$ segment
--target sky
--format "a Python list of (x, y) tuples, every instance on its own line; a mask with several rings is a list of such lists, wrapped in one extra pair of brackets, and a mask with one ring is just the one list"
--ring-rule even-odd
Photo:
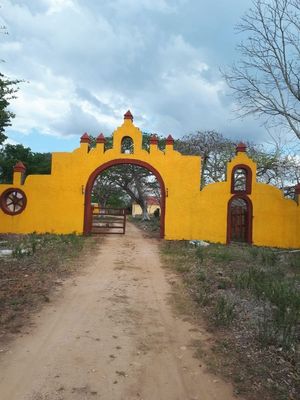
[(259, 143), (268, 140), (267, 133), (258, 121), (251, 117), (241, 120), (236, 118), (234, 99), (220, 72), (220, 68), (225, 68), (237, 60), (236, 46), (241, 39), (235, 32), (235, 26), (251, 5), (251, 0), (220, 0), (216, 2), (203, 0), (2, 0), (0, 9), (1, 23), (6, 26), (8, 34), (0, 36), (1, 72), (11, 78), (22, 79), (16, 99), (11, 102), (11, 109), (16, 115), (12, 125), (6, 132), (11, 143), (21, 143), (35, 151), (70, 151), (78, 146), (81, 135), (86, 132), (96, 137), (102, 131), (106, 137), (122, 124), (124, 114), (129, 108), (134, 116), (134, 123), (143, 131), (164, 136), (171, 134), (176, 138), (200, 130), (215, 130), (235, 140), (247, 140)]

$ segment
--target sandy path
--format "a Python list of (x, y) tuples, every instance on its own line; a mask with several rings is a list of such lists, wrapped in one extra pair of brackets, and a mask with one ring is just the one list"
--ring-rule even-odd
[(129, 223), (125, 236), (113, 235), (105, 237), (83, 274), (66, 282), (63, 289), (50, 304), (44, 307), (41, 313), (34, 318), (35, 326), (31, 331), (16, 340), (9, 351), (1, 355), (0, 364), (0, 400), (83, 400), (87, 399), (120, 400), (187, 400), (191, 399), (208, 400), (230, 400), (234, 398), (230, 385), (207, 373), (199, 361), (193, 357), (192, 340), (201, 340), (204, 336), (200, 329), (175, 316), (168, 302), (170, 288), (165, 271), (161, 268), (156, 240), (143, 238), (141, 232)]

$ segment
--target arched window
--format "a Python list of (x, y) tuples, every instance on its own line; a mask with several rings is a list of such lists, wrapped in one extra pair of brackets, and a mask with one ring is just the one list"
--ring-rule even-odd
[(235, 169), (234, 174), (234, 191), (237, 192), (245, 192), (246, 190), (247, 179), (247, 175), (246, 170), (242, 168), (237, 168), (239, 169)]
[(121, 153), (126, 154), (133, 154), (134, 152), (134, 146), (133, 139), (127, 136), (126, 136), (122, 138), (121, 145)]
[(250, 168), (248, 166), (244, 165), (238, 165), (233, 168), (232, 172), (231, 183), (231, 193), (237, 194), (241, 193), (242, 194), (251, 194), (251, 190), (252, 172)]

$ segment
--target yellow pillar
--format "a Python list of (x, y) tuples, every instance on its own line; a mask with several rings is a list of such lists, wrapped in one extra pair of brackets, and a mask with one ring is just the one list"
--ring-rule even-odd
[(101, 153), (104, 153), (105, 147), (105, 143), (106, 141), (104, 136), (103, 133), (100, 133), (98, 137), (96, 139), (96, 146), (97, 150)]
[(174, 144), (174, 140), (172, 136), (170, 135), (169, 135), (166, 140), (166, 144), (165, 149), (166, 154), (173, 151)]
[(80, 149), (84, 152), (88, 153), (90, 148), (90, 138), (88, 134), (86, 133), (85, 133), (81, 136), (80, 141)]
[(23, 185), (25, 176), (26, 168), (22, 162), (20, 161), (14, 166), (13, 171), (13, 185)]
[(158, 151), (158, 137), (155, 135), (151, 135), (150, 140), (150, 153), (154, 153)]

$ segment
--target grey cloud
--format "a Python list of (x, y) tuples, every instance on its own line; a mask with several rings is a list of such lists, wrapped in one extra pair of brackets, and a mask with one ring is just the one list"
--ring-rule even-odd
[[(5, 0), (1, 11), (12, 35), (6, 40), (20, 42), (20, 50), (2, 55), (7, 59), (6, 72), (48, 87), (45, 96), (58, 91), (62, 80), (69, 82), (69, 89), (64, 87), (64, 101), (69, 103), (69, 112), (58, 114), (54, 121), (45, 114), (45, 130), (59, 132), (63, 134), (81, 134), (85, 129), (97, 133), (98, 129), (111, 131), (115, 120), (122, 119), (124, 112), (130, 107), (136, 116), (135, 122), (143, 129), (165, 133), (171, 132), (177, 136), (198, 129), (215, 129), (228, 132), (234, 126), (230, 134), (235, 136), (235, 129), (241, 128), (241, 133), (246, 132), (245, 125), (258, 126), (254, 120), (230, 123), (231, 99), (224, 96), (225, 90), (222, 86), (218, 65), (231, 62), (235, 39), (233, 29), (242, 13), (247, 9), (251, 1), (228, 0), (217, 4), (201, 0), (114, 0), (110, 1), (80, 0), (74, 1), (74, 7), (67, 7), (58, 12), (47, 14), (47, 1), (9, 1)], [(49, 80), (45, 74), (45, 70), (50, 70), (52, 75), (57, 78), (57, 88), (54, 79)], [(89, 104), (89, 112), (82, 105), (83, 100)], [(34, 116), (28, 115), (34, 128), (35, 123)]]
[(101, 112), (106, 114), (109, 115), (114, 115), (114, 113), (113, 109), (110, 105), (106, 104), (101, 101), (93, 94), (87, 89), (82, 87), (77, 87), (76, 89), (76, 93), (80, 99), (85, 100), (97, 107)]
[(82, 108), (75, 104), (71, 103), (69, 112), (65, 114), (62, 120), (52, 122), (50, 125), (52, 130), (64, 136), (72, 135), (76, 135), (81, 136), (86, 130), (89, 134), (96, 135), (99, 133), (99, 121), (91, 115), (83, 111)]

